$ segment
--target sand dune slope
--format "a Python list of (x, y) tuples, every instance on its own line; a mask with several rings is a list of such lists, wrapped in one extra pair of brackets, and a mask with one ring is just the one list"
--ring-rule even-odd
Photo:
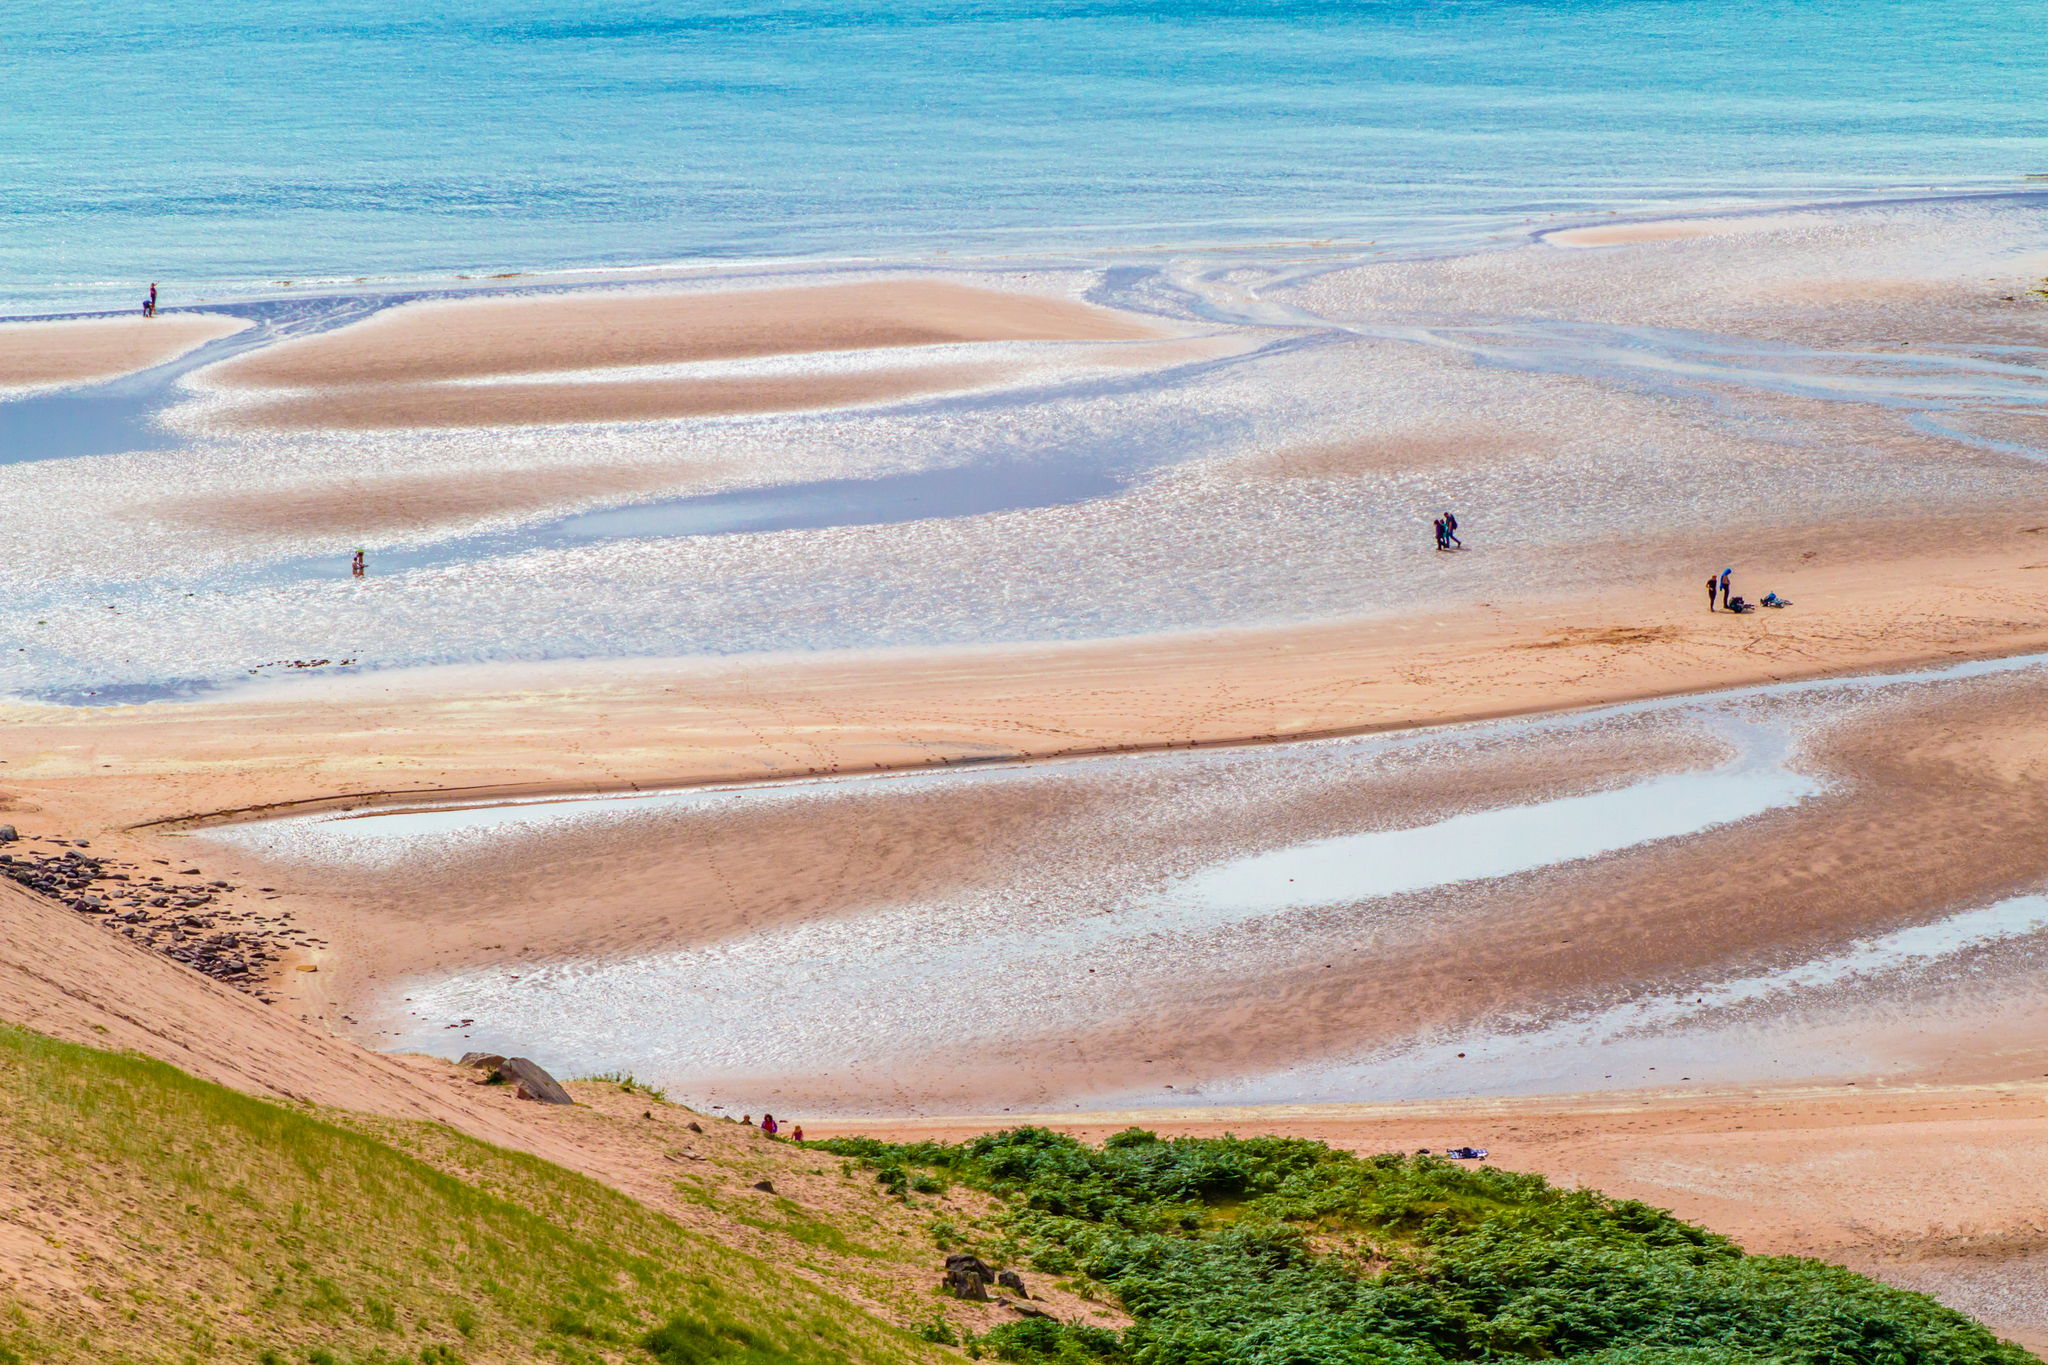
[(531, 1148), (519, 1128), (484, 1106), (465, 1105), (459, 1092), (423, 1083), (402, 1063), (373, 1053), (143, 950), (93, 920), (0, 880), (0, 1019), (68, 1041), (138, 1051), (198, 1076), (251, 1094), (353, 1108), (388, 1116), (444, 1122), (487, 1140)]

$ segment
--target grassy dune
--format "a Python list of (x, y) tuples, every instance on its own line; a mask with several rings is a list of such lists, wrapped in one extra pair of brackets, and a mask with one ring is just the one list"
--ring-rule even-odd
[(351, 1128), (198, 1080), (155, 1061), (79, 1047), (0, 1025), (0, 1155), (5, 1181), (0, 1232), (28, 1277), (0, 1291), (0, 1362), (360, 1362), (635, 1361), (651, 1365), (806, 1365), (853, 1361), (887, 1365), (929, 1358), (930, 1348), (802, 1281), (696, 1234), (612, 1189), (535, 1158), (443, 1133), (436, 1145), (454, 1158), (443, 1170)]

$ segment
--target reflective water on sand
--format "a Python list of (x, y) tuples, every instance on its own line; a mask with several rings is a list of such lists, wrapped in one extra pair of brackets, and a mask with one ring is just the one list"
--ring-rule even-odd
[[(1214, 1104), (1359, 1101), (1458, 1095), (1513, 1095), (1805, 1078), (1882, 1070), (1872, 1045), (1886, 1030), (1925, 1027), (1915, 1016), (1944, 1013), (1940, 981), (1931, 979), (1950, 961), (2013, 945), (2028, 964), (2048, 954), (2048, 895), (2026, 894), (1850, 944), (1843, 950), (1767, 972), (1718, 980), (1555, 1020), (1504, 1021), (1490, 1030), (1422, 1040), (1356, 1057), (1203, 1085), (1202, 1099)], [(1148, 1106), (1165, 1102), (1147, 1090), (1116, 1097), (1108, 1103)], [(2020, 974), (2034, 976), (2038, 966), (2018, 965)]]
[[(481, 967), (398, 983), (363, 1018), (388, 1047), (446, 1050), (446, 1020), (472, 1017), (465, 1045), (521, 1048), (575, 1072), (621, 1067), (703, 1092), (743, 1078), (853, 1073), (1001, 1028), (1007, 1036), (1055, 1036), (1096, 1026), (1156, 994), (1182, 990), (1192, 966), (1220, 980), (1250, 980), (1322, 945), (1337, 923), (1349, 951), (1369, 951), (1376, 934), (1405, 934), (1434, 897), (1487, 880), (1727, 830), (1732, 856), (1740, 856), (1740, 821), (1809, 798), (1821, 784), (1797, 767), (1797, 736), (1877, 698), (1907, 696), (1928, 685), (1959, 687), (2041, 666), (2035, 659), (1991, 661), (1863, 679), (1820, 680), (1431, 732), (1250, 750), (743, 789), (274, 821), (209, 833), (261, 857), (317, 866), (403, 867), (406, 861), (546, 848), (569, 826), (745, 801), (888, 800), (892, 791), (931, 793), (1137, 764), (1226, 766), (1246, 821), (1316, 764), (1336, 772), (1401, 751), (1453, 762), (1443, 745), (1470, 742), (1557, 754), (1598, 735), (1652, 722), (1717, 743), (1729, 756), (1719, 764), (1412, 825), (1274, 847), (1182, 871), (1115, 861), (1086, 841), (1071, 848), (1077, 869), (1041, 866), (1028, 886), (1003, 886), (934, 902), (848, 906), (839, 916), (771, 927), (711, 943), (614, 959)], [(1482, 1037), (1419, 1040), (1360, 1058), (1204, 1086), (1200, 1098), (1329, 1098), (1458, 1093), (1566, 1075), (1573, 1085), (1642, 1084), (1646, 1077), (1609, 1063), (1639, 1035), (1648, 1056), (1704, 1016), (1846, 990), (1865, 976), (1906, 970), (2028, 932), (2039, 907), (2021, 900), (1939, 919), (1766, 972), (1739, 974), (1687, 993), (1688, 1006), (1642, 996), (1582, 1017), (1507, 1025)], [(1439, 1075), (1439, 1061), (1463, 1049), (1475, 1066)], [(1722, 1048), (1724, 1072), (1741, 1071), (1746, 1054)]]
[(1783, 767), (1791, 746), (1787, 735), (1760, 725), (1723, 721), (1713, 732), (1735, 744), (1741, 757), (1723, 769), (1662, 777), (1609, 791), (1460, 816), (1417, 828), (1344, 836), (1256, 855), (1209, 869), (1174, 890), (1166, 902), (1210, 923), (1290, 907), (1340, 904), (1519, 872), (1611, 852), (1651, 841), (1693, 834), (1796, 802), (1820, 790), (1818, 781)]

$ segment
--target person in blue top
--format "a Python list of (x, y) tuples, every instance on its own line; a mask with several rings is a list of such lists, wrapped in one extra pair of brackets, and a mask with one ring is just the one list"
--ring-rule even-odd
[(1719, 578), (1721, 597), (1721, 605), (1724, 609), (1728, 607), (1730, 598), (1731, 588), (1732, 568), (1724, 568)]

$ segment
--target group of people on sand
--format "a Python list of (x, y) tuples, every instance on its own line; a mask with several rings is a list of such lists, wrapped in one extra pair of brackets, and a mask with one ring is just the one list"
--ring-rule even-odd
[[(771, 1114), (764, 1112), (759, 1128), (762, 1133), (772, 1138), (780, 1135), (780, 1125)], [(789, 1140), (800, 1142), (804, 1140), (801, 1126), (797, 1125), (792, 1129)], [(744, 1125), (753, 1126), (753, 1121), (750, 1114), (743, 1116), (741, 1121)]]
[(1741, 597), (1732, 594), (1732, 568), (1725, 568), (1717, 575), (1709, 574), (1706, 583), (1709, 611), (1717, 610), (1716, 602), (1718, 594), (1719, 604), (1718, 609), (1740, 614), (1753, 610), (1755, 605), (1774, 608), (1789, 607), (1791, 603), (1774, 592), (1768, 593), (1759, 604), (1751, 604)]
[(1440, 551), (1463, 550), (1462, 542), (1457, 536), (1458, 521), (1453, 512), (1445, 511), (1435, 521), (1436, 548)]

